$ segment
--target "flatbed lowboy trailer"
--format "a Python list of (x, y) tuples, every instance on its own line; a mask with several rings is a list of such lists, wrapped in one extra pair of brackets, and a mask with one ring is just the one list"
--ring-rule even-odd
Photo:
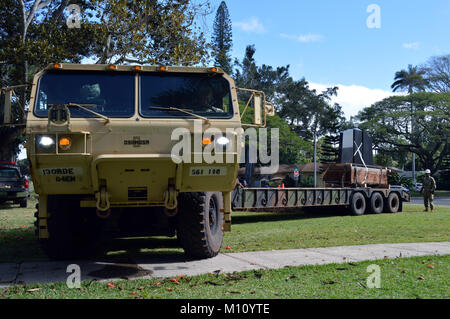
[(376, 213), (381, 213), (386, 212), (393, 213), (402, 211), (403, 202), (410, 202), (410, 195), (404, 188), (397, 186), (393, 186), (386, 188), (354, 187), (338, 188), (247, 188), (238, 186), (234, 191), (232, 197), (232, 209), (235, 211), (252, 210), (256, 209), (260, 210), (265, 208), (276, 211), (288, 208), (324, 207), (341, 206), (347, 207), (353, 215), (361, 215), (367, 212)]

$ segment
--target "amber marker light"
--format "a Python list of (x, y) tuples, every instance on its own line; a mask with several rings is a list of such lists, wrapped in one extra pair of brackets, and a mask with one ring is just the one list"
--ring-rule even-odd
[(135, 66), (132, 68), (136, 71), (138, 71), (142, 70), (142, 66)]
[(54, 63), (53, 66), (54, 69), (61, 69), (62, 67), (62, 65), (58, 63)]
[(207, 145), (211, 144), (211, 139), (207, 138), (204, 138), (202, 141), (202, 145)]
[(59, 139), (59, 145), (61, 149), (66, 150), (70, 149), (72, 142), (70, 138), (66, 137), (63, 137)]
[(218, 71), (216, 67), (212, 67), (211, 69), (210, 67), (210, 71), (215, 73), (216, 72)]
[(158, 69), (160, 71), (167, 71), (167, 67), (165, 66), (159, 66)]
[(108, 67), (108, 70), (117, 70), (117, 66), (115, 65), (108, 65), (107, 69)]

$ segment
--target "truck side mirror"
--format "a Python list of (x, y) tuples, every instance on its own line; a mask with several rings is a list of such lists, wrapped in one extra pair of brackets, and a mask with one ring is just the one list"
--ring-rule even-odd
[(263, 115), (262, 113), (263, 109), (263, 99), (261, 94), (254, 94), (253, 104), (254, 108), (254, 125), (262, 125), (262, 121)]
[(244, 109), (241, 114), (241, 118), (243, 117), (251, 102), (253, 102), (253, 113), (254, 111), (253, 120), (253, 124), (241, 124), (247, 126), (253, 126), (266, 127), (266, 116), (274, 116), (275, 114), (274, 106), (269, 102), (265, 100), (265, 96), (264, 92), (256, 90), (241, 88), (236, 88), (237, 91), (243, 91), (248, 93), (249, 95), (247, 103)]

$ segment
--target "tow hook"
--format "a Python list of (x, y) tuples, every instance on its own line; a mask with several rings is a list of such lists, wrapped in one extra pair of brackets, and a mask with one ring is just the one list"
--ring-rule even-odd
[(167, 211), (175, 211), (173, 212), (169, 212), (173, 217), (176, 213), (177, 204), (177, 192), (174, 188), (173, 186), (169, 186), (168, 191), (167, 189), (164, 193), (164, 202), (165, 210), (164, 210), (167, 216), (166, 210)]
[(97, 212), (102, 212), (102, 215), (106, 215), (104, 213), (110, 210), (110, 196), (107, 192), (105, 187), (104, 186), (100, 188), (100, 191), (95, 194), (96, 200), (96, 204)]

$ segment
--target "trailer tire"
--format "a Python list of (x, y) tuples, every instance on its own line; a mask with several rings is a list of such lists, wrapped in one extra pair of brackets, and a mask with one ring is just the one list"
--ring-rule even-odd
[(383, 212), (384, 208), (384, 202), (382, 194), (378, 192), (374, 192), (371, 197), (369, 203), (370, 208), (370, 212), (374, 214), (379, 214)]
[(186, 255), (196, 258), (202, 259), (214, 257), (218, 254), (221, 248), (223, 240), (223, 225), (224, 221), (223, 208), (223, 200), (221, 192), (195, 192), (191, 193), (181, 193), (178, 200), (179, 210), (177, 217), (177, 235), (178, 241), (185, 251)]
[(353, 195), (350, 202), (350, 206), (352, 214), (356, 216), (360, 216), (363, 215), (366, 209), (366, 200), (363, 194), (359, 192), (357, 192), (353, 194)]
[(398, 194), (394, 192), (393, 192), (391, 193), (390, 193), (385, 203), (385, 212), (392, 213), (396, 213), (399, 211), (400, 205), (400, 200)]

